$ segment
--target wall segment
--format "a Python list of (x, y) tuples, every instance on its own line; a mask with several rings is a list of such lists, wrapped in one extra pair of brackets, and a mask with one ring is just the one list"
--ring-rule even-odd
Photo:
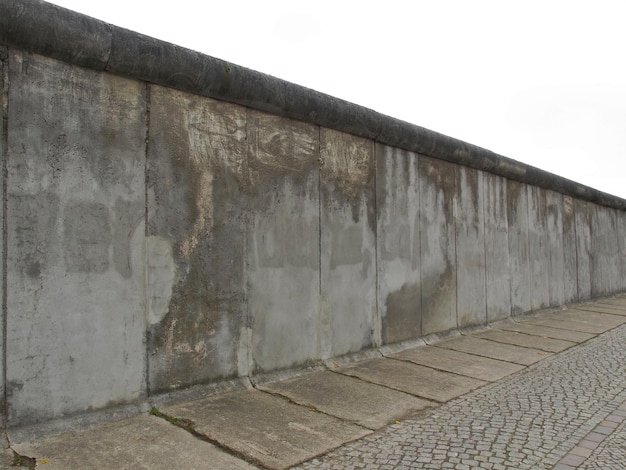
[(195, 385), (311, 364), (362, 350), (495, 320), (625, 290), (625, 201), (467, 144), (301, 87), (88, 18), (43, 2), (0, 0), (0, 71), (3, 78), (3, 124), (0, 153), (6, 169), (3, 285), (7, 285), (3, 322), (7, 328), (4, 348), (6, 400), (5, 426), (17, 426), (123, 404), (141, 403), (153, 395)]

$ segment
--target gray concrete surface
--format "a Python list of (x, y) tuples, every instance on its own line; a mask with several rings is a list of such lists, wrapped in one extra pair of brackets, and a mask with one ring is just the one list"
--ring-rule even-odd
[(593, 206), (586, 201), (576, 199), (574, 203), (575, 217), (575, 229), (577, 237), (576, 245), (577, 261), (577, 270), (578, 300), (582, 300), (591, 298), (591, 265), (592, 261), (591, 256), (591, 230), (590, 213)]
[(575, 200), (569, 196), (563, 196), (563, 211), (562, 215), (563, 227), (563, 261), (564, 273), (563, 277), (564, 283), (564, 297), (563, 299), (565, 303), (570, 303), (578, 301), (579, 297), (578, 270), (578, 259), (569, 253), (577, 253), (577, 244), (578, 236), (576, 230), (576, 211)]
[(587, 320), (582, 319), (579, 317), (570, 317), (564, 323), (561, 319), (553, 318), (536, 318), (525, 320), (523, 322), (536, 325), (560, 328), (579, 332), (597, 334), (601, 333), (607, 329), (606, 324), (612, 324), (616, 327), (616, 322), (609, 319), (605, 322), (605, 325), (601, 325), (595, 324)]
[(148, 308), (148, 370), (151, 392), (156, 393), (239, 374), (247, 372), (247, 337), (245, 307), (246, 220), (241, 213), (246, 176), (247, 147), (246, 140), (247, 111), (243, 108), (161, 87), (155, 86), (150, 91), (150, 112), (146, 164), (148, 182), (146, 277)]
[(180, 427), (171, 424), (163, 419), (145, 414), (136, 417), (34, 442), (15, 445), (13, 447), (18, 454), (26, 456), (36, 455), (37, 468), (54, 470), (85, 469), (165, 469), (181, 468), (197, 470), (211, 468), (251, 469), (255, 467), (225, 452), (209, 442), (202, 441)]
[(430, 407), (434, 405), (433, 401), (426, 400), (382, 386), (360, 380), (356, 378), (328, 371), (322, 371), (291, 379), (257, 386), (258, 389), (286, 397), (297, 404), (328, 414), (373, 430), (378, 429), (404, 416), (410, 412)]
[(454, 374), (436, 369), (415, 364), (406, 361), (384, 358), (350, 364), (337, 369), (337, 372), (355, 377), (365, 381), (388, 386), (393, 389), (398, 390), (431, 400), (446, 401), (479, 387), (487, 382)]
[(485, 272), (487, 322), (492, 322), (508, 318), (511, 314), (511, 270), (509, 243), (509, 226), (507, 202), (507, 180), (499, 176), (483, 173), (484, 198)]
[(10, 82), (8, 99), (7, 214), (6, 312), (6, 375), (8, 422), (13, 426), (61, 416), (65, 414), (142, 399), (146, 388), (146, 369), (143, 279), (145, 189), (144, 158), (146, 132), (145, 87), (139, 82), (122, 77), (110, 76), (47, 58), (12, 50), (8, 59)]
[(378, 310), (381, 317), (381, 340), (386, 344), (408, 340), (422, 336), (420, 227), (420, 187), (418, 162), (419, 158), (416, 154), (396, 149), (378, 144), (376, 148), (377, 164), (377, 224)]
[(457, 327), (457, 309), (456, 294), (457, 290), (455, 229), (454, 210), (457, 189), (456, 185), (458, 168), (450, 163), (423, 157), (418, 160), (420, 199), (420, 241), (421, 327), (422, 335), (448, 330)]
[(529, 222), (527, 185), (516, 181), (507, 181), (507, 195), (506, 199), (507, 209), (509, 260), (508, 264), (510, 271), (511, 314), (515, 315), (531, 311), (531, 266), (529, 256), (529, 237), (528, 232)]
[(591, 252), (591, 288), (592, 296), (596, 297), (606, 295), (616, 287), (621, 276), (621, 270), (617, 263), (621, 261), (621, 256), (615, 256), (615, 249), (619, 250), (619, 244), (617, 234), (617, 213), (609, 208), (597, 206), (593, 206), (590, 219), (591, 224), (591, 245), (593, 249)]
[[(0, 127), (0, 162), (5, 162), (8, 151), (8, 115), (8, 70), (5, 65), (5, 61), (7, 56), (7, 48), (0, 45), (0, 115), (2, 119), (2, 124)], [(5, 299), (5, 280), (6, 274), (5, 269), (0, 269), (0, 295)], [(5, 351), (6, 327), (3, 320), (3, 325), (1, 328), (0, 351)], [(0, 425), (4, 430), (6, 427), (6, 415), (0, 412)], [(5, 396), (5, 379), (0, 381), (0, 396)], [(0, 177), (0, 186), (1, 194), (5, 194), (5, 179)], [(5, 230), (0, 230), (0, 241), (3, 247), (5, 246)], [(5, 213), (3, 209), (0, 221), (4, 228), (5, 220)], [(0, 260), (5, 267), (5, 254), (3, 249)], [(3, 364), (6, 359), (3, 353), (2, 358)]]
[(504, 344), (488, 340), (473, 336), (465, 336), (437, 343), (438, 347), (451, 349), (477, 355), (489, 357), (503, 361), (509, 362), (522, 365), (529, 365), (539, 361), (548, 353), (535, 349), (527, 348), (510, 344)]
[[(565, 284), (572, 281), (572, 277), (565, 269), (565, 248), (572, 248), (565, 243), (571, 239), (564, 237), (564, 229), (565, 219), (563, 205), (563, 195), (552, 191), (546, 191), (546, 229), (548, 236), (549, 266), (548, 271), (548, 279), (550, 283), (549, 305), (555, 307), (563, 305), (566, 301), (565, 292)], [(571, 290), (568, 284), (568, 291)]]
[[(425, 347), (413, 349), (389, 356), (390, 357), (409, 361), (424, 366), (474, 378), (485, 381), (494, 381), (518, 371), (524, 368), (519, 365), (490, 358), (473, 355), (451, 349), (439, 348), (431, 346), (425, 346)], [(451, 340), (452, 343), (458, 340)]]
[(486, 283), (486, 275), (478, 275), (486, 272), (485, 237), (484, 185), (483, 180), (484, 173), (469, 168), (459, 167), (456, 174), (457, 182), (457, 194), (454, 204), (456, 258), (456, 294), (457, 322), (456, 326), (463, 327), (486, 324), (487, 320)]
[(592, 338), (593, 334), (559, 328), (550, 328), (552, 327), (534, 325), (527, 323), (512, 323), (499, 326), (500, 330), (517, 332), (544, 338), (551, 338), (578, 343), (580, 343)]
[(620, 325), (626, 323), (626, 317), (621, 315), (615, 315), (613, 312), (609, 313), (603, 313), (587, 311), (575, 309), (569, 309), (565, 311), (554, 313), (550, 318), (557, 319), (565, 319), (586, 325), (593, 325), (600, 328), (612, 328)]
[(320, 170), (320, 235), (321, 251), (320, 286), (321, 291), (319, 327), (320, 331), (320, 357), (326, 359), (360, 351), (365, 348), (381, 344), (377, 304), (376, 215), (372, 208), (375, 203), (375, 158), (374, 145), (372, 141), (328, 129), (320, 129), (320, 158), (323, 164)]
[(251, 371), (291, 367), (319, 357), (322, 332), (319, 327), (322, 302), (320, 294), (321, 259), (320, 240), (320, 216), (319, 129), (312, 125), (254, 111), (248, 111), (249, 181), (254, 185), (248, 202), (250, 209), (250, 226), (248, 230), (247, 263), (247, 300), (251, 340), (249, 348)]
[(270, 394), (254, 390), (233, 392), (193, 402), (167, 407), (161, 410), (168, 416), (193, 422), (193, 430), (206, 438), (228, 448), (237, 453), (270, 468), (286, 468), (336, 447), (345, 442), (350, 441), (371, 433), (370, 430), (341, 420), (309, 408), (296, 405), (283, 398)]
[[(13, 442), (2, 455), (0, 468), (10, 468), (15, 452), (25, 466), (35, 463), (38, 468), (116, 469), (121, 468), (253, 468), (255, 464), (264, 468), (281, 469), (296, 465), (300, 468), (448, 468), (461, 469), (551, 468), (566, 470), (573, 468), (622, 468), (626, 409), (626, 325), (606, 327), (606, 331), (554, 355), (541, 355), (542, 361), (527, 367), (495, 359), (487, 348), (479, 354), (463, 354), (463, 375), (441, 371), (457, 351), (433, 346), (417, 346), (394, 355), (404, 360), (385, 358), (342, 364), (331, 363), (329, 369), (296, 375), (285, 380), (261, 382), (253, 388), (225, 391), (196, 400), (161, 407), (133, 418), (82, 428), (64, 434)], [(443, 374), (461, 379), (454, 384), (464, 390), (451, 392), (448, 381), (436, 382)], [(495, 374), (484, 381), (467, 382), (468, 376), (488, 372), (490, 366)], [(450, 344), (482, 334), (478, 331), (449, 339)], [(414, 385), (429, 377), (434, 380), (425, 388)], [(566, 314), (555, 321), (565, 326), (570, 322)], [(479, 339), (515, 350), (517, 346)], [(430, 366), (417, 366), (406, 361), (418, 360)], [(626, 313), (626, 296), (619, 301)], [(487, 331), (508, 331), (496, 328)]]
[(601, 303), (597, 303), (599, 304), (587, 305), (584, 304), (576, 306), (576, 310), (592, 312), (609, 314), (616, 315), (626, 315), (621, 309), (613, 304)]
[(555, 326), (559, 328), (596, 334), (626, 323), (626, 318), (623, 316), (604, 313), (599, 313), (575, 310), (566, 310), (568, 311), (557, 312), (544, 319), (540, 319), (524, 320), (524, 322), (550, 326)]
[(550, 260), (551, 256), (547, 221), (546, 192), (534, 186), (527, 186), (528, 208), (528, 251), (530, 275), (530, 304), (532, 310), (540, 310), (550, 306), (550, 292), (551, 285), (556, 279), (550, 280)]
[(542, 351), (555, 352), (559, 352), (573, 346), (575, 342), (545, 337), (539, 337), (519, 332), (512, 331), (492, 330), (489, 330), (476, 334), (475, 337), (487, 339), (502, 343), (516, 345), (524, 347), (536, 349)]
[[(248, 379), (280, 370), (307, 367), (372, 348), (402, 343), (528, 313), (626, 289), (625, 201), (470, 145), (254, 71), (128, 31), (37, 0), (0, 0), (0, 61), (2, 106), (3, 222), (3, 293), (1, 358), (6, 372), (0, 387), (7, 400), (0, 417), (7, 430), (73, 418), (81, 414), (146, 406), (149, 398), (194, 387)], [(569, 321), (568, 331), (593, 334), (604, 328), (590, 316)], [(526, 364), (536, 352), (521, 348), (516, 351)], [(534, 325), (560, 328), (553, 318)]]

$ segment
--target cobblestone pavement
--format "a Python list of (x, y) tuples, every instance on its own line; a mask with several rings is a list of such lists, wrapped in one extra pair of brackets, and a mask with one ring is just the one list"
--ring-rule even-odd
[[(542, 361), (526, 369), (445, 404), (438, 408), (424, 412), (402, 422), (391, 425), (377, 433), (348, 444), (298, 467), (302, 469), (412, 469), (416, 468), (435, 469), (551, 469), (611, 413), (619, 413), (618, 409), (626, 400), (626, 324), (585, 343)], [(582, 464), (587, 469), (626, 469), (625, 431), (623, 422)]]

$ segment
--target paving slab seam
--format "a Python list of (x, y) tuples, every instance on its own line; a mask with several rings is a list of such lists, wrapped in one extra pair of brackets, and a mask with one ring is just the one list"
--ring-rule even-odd
[(617, 312), (621, 310), (615, 309), (614, 312), (616, 313), (606, 311), (609, 310), (614, 310), (610, 307), (602, 308), (597, 308), (599, 307), (594, 308), (593, 306), (585, 307), (578, 306), (572, 309), (574, 310), (584, 312), (596, 313), (604, 315), (609, 315), (617, 317), (621, 317), (625, 315)]
[[(481, 337), (481, 339), (485, 339), (486, 340), (491, 341), (502, 344), (511, 344), (511, 343), (496, 339), (487, 337)], [(516, 334), (525, 336), (530, 338), (534, 337), (536, 337), (539, 335), (535, 335), (523, 332), (516, 332)], [(521, 346), (531, 349), (539, 350), (541, 351), (543, 350), (530, 346)], [(487, 331), (497, 331), (500, 329), (496, 328), (491, 329)], [(579, 344), (581, 343), (574, 343), (574, 345)], [(466, 335), (469, 336), (475, 336), (473, 335)], [(478, 334), (483, 332), (477, 332)]]
[[(255, 387), (259, 392), (274, 396), (284, 400), (296, 406), (306, 408), (310, 411), (328, 416), (342, 421), (364, 429), (368, 431), (373, 431), (373, 429), (364, 426), (353, 420), (346, 419), (321, 410), (317, 407), (309, 405), (303, 402), (300, 402), (285, 394), (280, 392), (267, 389), (263, 388), (259, 388)], [(344, 444), (340, 444), (338, 447)]]
[[(389, 359), (404, 362), (406, 363), (419, 365), (450, 374), (460, 377), (465, 377), (476, 378), (469, 374), (463, 374), (458, 372), (452, 371), (446, 368), (437, 366), (432, 364), (427, 365), (423, 364), (418, 364), (414, 362), (409, 359), (404, 358), (395, 356), (385, 356), (386, 359)], [(494, 381), (491, 380), (480, 379), (476, 379), (485, 383), (478, 388), (480, 388)], [(465, 353), (467, 354), (479, 357), (483, 357), (489, 359), (488, 357), (470, 353)], [(416, 395), (424, 399), (429, 399), (426, 397)], [(447, 401), (439, 402), (440, 403), (444, 403)], [(501, 362), (507, 362), (506, 360)]]
[(210, 437), (202, 433), (195, 429), (195, 424), (192, 420), (168, 415), (153, 407), (149, 414), (185, 431), (195, 438), (213, 445), (228, 454), (265, 470), (272, 470), (272, 468), (264, 466), (261, 462), (230, 447), (217, 440)]
[[(354, 378), (362, 381), (368, 384), (380, 386), (397, 392), (405, 393), (418, 398), (432, 402), (434, 405), (439, 406), (444, 402), (434, 400), (414, 393), (409, 392), (403, 389), (398, 387), (394, 387), (388, 384), (383, 384), (378, 382), (372, 381), (362, 377), (335, 370), (331, 370), (331, 372), (342, 375)], [(403, 362), (411, 362), (409, 361), (400, 361)], [(385, 359), (391, 359), (386, 357), (385, 357)]]
[[(521, 364), (517, 362), (510, 360), (502, 358), (498, 358), (497, 360), (508, 363), (521, 365), (525, 367), (528, 367), (533, 364)], [(549, 357), (554, 354), (541, 350), (534, 348), (526, 347), (524, 348), (534, 350), (539, 353), (543, 353), (546, 355), (542, 359)], [(484, 354), (479, 354), (475, 352), (468, 352), (466, 353), (479, 357), (488, 358), (492, 358), (494, 357)], [(480, 338), (480, 339), (498, 344), (511, 344), (509, 343), (505, 343), (489, 339), (490, 338)], [(442, 349), (447, 349), (441, 344), (434, 344), (433, 347), (438, 347)]]

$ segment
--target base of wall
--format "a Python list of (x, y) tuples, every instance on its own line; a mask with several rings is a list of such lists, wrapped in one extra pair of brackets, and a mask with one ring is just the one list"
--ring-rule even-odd
[(451, 330), (441, 333), (428, 335), (424, 337), (373, 348), (327, 360), (306, 368), (288, 369), (195, 386), (146, 398), (133, 404), (120, 405), (102, 410), (88, 412), (29, 425), (10, 428), (6, 431), (10, 444), (26, 442), (44, 437), (57, 435), (74, 430), (87, 428), (107, 422), (117, 421), (147, 412), (154, 408), (160, 408), (176, 404), (198, 400), (209, 396), (238, 390), (251, 389), (264, 384), (286, 380), (326, 369), (330, 370), (347, 364), (386, 356), (420, 346), (429, 345), (468, 333), (499, 327), (533, 317), (562, 311), (593, 303), (599, 300), (615, 298), (626, 295), (626, 291), (616, 294), (517, 315), (511, 318), (493, 322), (485, 325)]

